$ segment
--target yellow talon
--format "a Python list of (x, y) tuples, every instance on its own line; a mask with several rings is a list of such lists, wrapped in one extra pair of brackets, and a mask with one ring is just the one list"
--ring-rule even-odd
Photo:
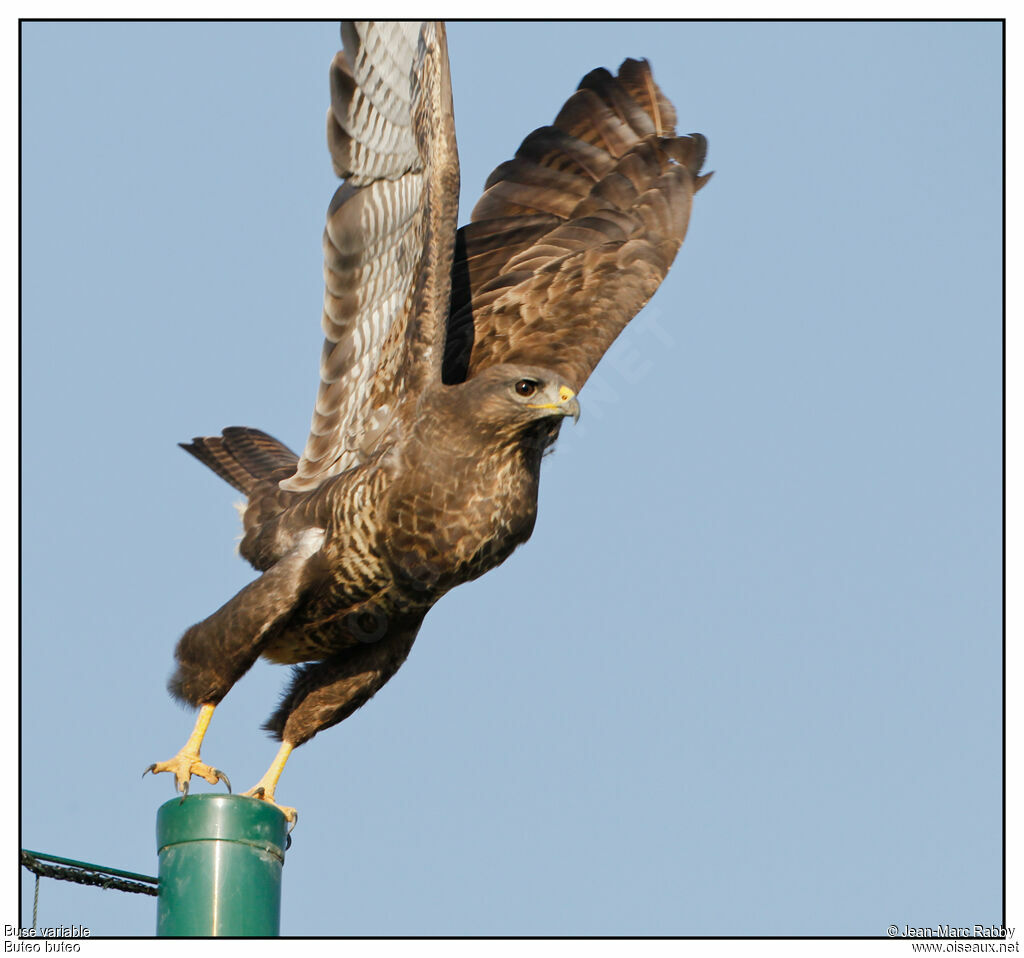
[(230, 780), (223, 772), (202, 762), (200, 758), (200, 749), (215, 707), (211, 704), (203, 704), (201, 708), (195, 727), (184, 747), (170, 760), (151, 764), (144, 773), (174, 772), (176, 790), (188, 795), (190, 777), (194, 775), (200, 777), (214, 785), (223, 780), (230, 793), (231, 789)]
[(276, 788), (280, 777), (289, 756), (294, 746), (288, 742), (283, 742), (271, 765), (255, 787), (241, 794), (244, 796), (268, 802), (283, 813), (292, 826), (297, 822), (297, 812), (295, 808), (280, 805), (274, 801)]

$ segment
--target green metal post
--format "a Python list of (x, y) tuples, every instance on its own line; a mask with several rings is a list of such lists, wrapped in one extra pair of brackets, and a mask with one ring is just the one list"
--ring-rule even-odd
[(278, 936), (280, 927), (281, 875), (288, 830), (286, 817), (275, 807), (264, 801), (234, 795), (202, 794), (166, 802), (158, 811), (157, 826), (159, 873), (157, 936)]

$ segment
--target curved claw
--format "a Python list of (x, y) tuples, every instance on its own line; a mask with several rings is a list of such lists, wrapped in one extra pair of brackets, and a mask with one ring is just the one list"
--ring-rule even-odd
[(293, 808), (279, 805), (273, 798), (273, 790), (269, 796), (266, 787), (262, 785), (258, 785), (242, 794), (243, 796), (267, 802), (275, 807), (285, 816), (289, 824), (288, 831), (289, 836), (294, 827), (297, 822), (297, 811)]
[(218, 781), (222, 781), (226, 786), (229, 794), (232, 794), (232, 787), (228, 776), (219, 769), (213, 768), (212, 770)]
[(144, 771), (143, 776), (151, 772), (157, 774), (164, 772), (171, 772), (174, 776), (176, 791), (181, 792), (184, 799), (189, 793), (190, 779), (194, 776), (200, 777), (212, 784), (224, 783), (229, 793), (233, 790), (228, 776), (222, 771), (202, 763), (197, 752), (188, 752), (184, 750), (168, 761), (153, 763)]

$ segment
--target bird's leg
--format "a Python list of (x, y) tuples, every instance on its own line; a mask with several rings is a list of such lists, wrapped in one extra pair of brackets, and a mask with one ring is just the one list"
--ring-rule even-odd
[(308, 663), (295, 670), (291, 684), (278, 709), (263, 727), (280, 738), (282, 744), (271, 766), (255, 787), (244, 793), (248, 797), (269, 801), (281, 810), (292, 824), (297, 820), (295, 809), (277, 805), (274, 799), (277, 782), (291, 752), (322, 730), (340, 722), (362, 705), (390, 678), (406, 658), (415, 638), (422, 616), (418, 616), (378, 641), (348, 649), (323, 662)]
[(295, 808), (279, 805), (274, 800), (277, 784), (294, 745), (287, 741), (283, 741), (272, 763), (257, 785), (242, 794), (247, 797), (255, 798), (268, 802), (281, 811), (293, 827), (297, 820), (297, 812)]
[(230, 793), (231, 787), (229, 779), (223, 772), (200, 761), (200, 749), (215, 708), (214, 704), (207, 703), (201, 705), (199, 715), (192, 733), (183, 748), (171, 760), (151, 764), (143, 774), (153, 772), (154, 774), (167, 771), (175, 773), (176, 790), (183, 792), (183, 797), (188, 794), (190, 777), (195, 774), (213, 784), (223, 780)]

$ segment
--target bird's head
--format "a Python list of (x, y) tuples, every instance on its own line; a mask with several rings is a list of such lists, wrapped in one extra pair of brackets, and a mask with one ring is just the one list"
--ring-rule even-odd
[(462, 422), (472, 422), (476, 434), (485, 433), (502, 442), (519, 442), (534, 439), (542, 450), (555, 440), (562, 419), (570, 415), (577, 421), (580, 415), (580, 405), (573, 388), (557, 373), (547, 368), (518, 364), (499, 364), (482, 370), (467, 381), (447, 388), (453, 402), (450, 408)]
[(567, 416), (572, 416), (575, 422), (580, 417), (580, 405), (574, 389), (558, 373), (542, 367), (515, 364), (501, 364), (484, 369), (463, 385), (465, 401), (471, 405), (474, 417), (478, 422), (515, 427), (546, 419), (558, 421)]

